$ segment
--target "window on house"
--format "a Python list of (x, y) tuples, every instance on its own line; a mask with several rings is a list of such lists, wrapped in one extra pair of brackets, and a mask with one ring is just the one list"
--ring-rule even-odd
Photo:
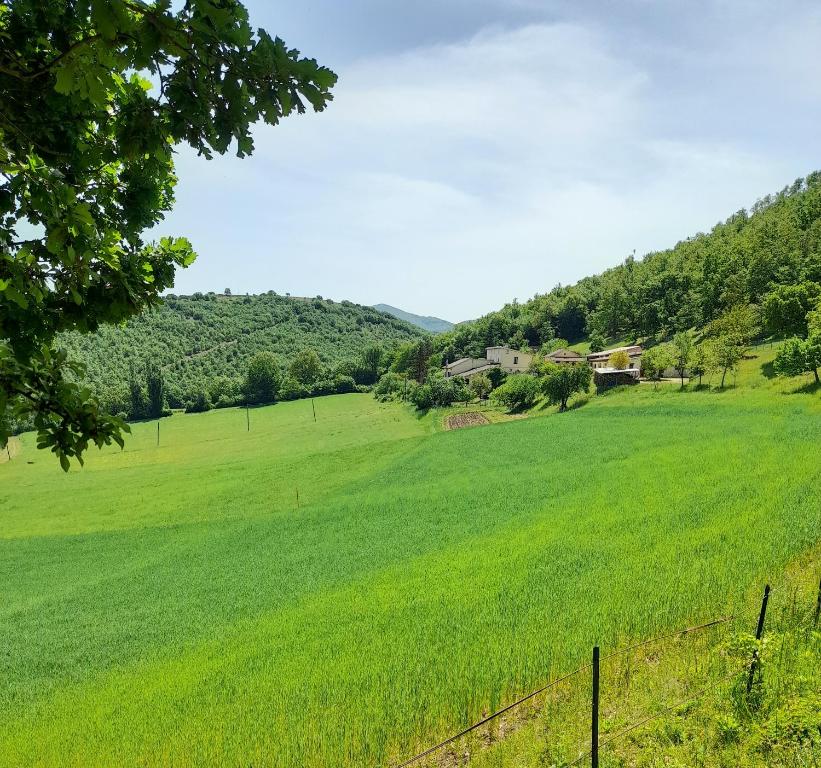
[(514, 365), (518, 364), (518, 360), (519, 360), (518, 356), (514, 356)]

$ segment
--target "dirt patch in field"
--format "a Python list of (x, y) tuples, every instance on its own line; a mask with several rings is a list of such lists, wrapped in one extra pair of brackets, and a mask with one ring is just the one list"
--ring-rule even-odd
[(467, 413), (454, 414), (447, 417), (446, 423), (447, 429), (456, 429), (490, 424), (489, 420), (483, 414), (476, 412), (469, 412)]

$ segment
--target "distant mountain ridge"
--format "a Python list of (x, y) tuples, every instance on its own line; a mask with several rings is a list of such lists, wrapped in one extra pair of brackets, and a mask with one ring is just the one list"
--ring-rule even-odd
[(442, 333), (451, 330), (456, 324), (437, 317), (429, 316), (420, 316), (386, 304), (381, 303), (372, 306), (374, 309), (388, 314), (432, 333)]

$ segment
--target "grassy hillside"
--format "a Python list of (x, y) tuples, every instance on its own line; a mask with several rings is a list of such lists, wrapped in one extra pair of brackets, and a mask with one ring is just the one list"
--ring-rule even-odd
[(413, 326), (370, 308), (346, 302), (336, 303), (329, 300), (286, 297), (270, 293), (253, 296), (196, 295), (187, 297), (169, 297), (156, 311), (144, 313), (121, 327), (103, 327), (94, 335), (64, 334), (59, 343), (70, 352), (72, 357), (86, 364), (89, 383), (95, 388), (125, 386), (132, 363), (140, 366), (148, 359), (163, 367), (170, 393), (204, 391), (215, 377), (243, 377), (250, 358), (258, 351), (271, 351), (286, 365), (301, 350), (313, 347), (327, 366), (358, 357), (364, 347), (374, 343), (389, 344), (418, 338), (422, 332)]
[(454, 431), (435, 430), (435, 413), (420, 418), (403, 406), (356, 394), (316, 399), (316, 423), (308, 401), (250, 410), (251, 432), (241, 409), (163, 419), (158, 448), (155, 424), (137, 424), (126, 448), (90, 455), (85, 469), (65, 474), (23, 434), (19, 454), (0, 466), (0, 678), (0, 766), (138, 765), (377, 766), (406, 755), (582, 661), (595, 641), (606, 646), (711, 616), (745, 603), (749, 585), (759, 585), (821, 539), (817, 446), (821, 440), (821, 402), (794, 383), (766, 378), (772, 349), (745, 363), (737, 390), (695, 392), (645, 385), (602, 397), (567, 413)]
[(386, 304), (378, 304), (373, 307), (380, 311), (391, 315), (432, 333), (439, 333), (447, 331), (454, 327), (454, 323), (436, 317), (428, 316), (422, 316), (411, 313)]

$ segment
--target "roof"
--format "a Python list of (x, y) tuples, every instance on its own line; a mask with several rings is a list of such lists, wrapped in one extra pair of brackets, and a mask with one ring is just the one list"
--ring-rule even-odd
[(591, 353), (587, 355), (587, 359), (607, 359), (611, 355), (615, 353), (624, 351), (631, 355), (638, 355), (643, 352), (642, 347), (638, 345), (631, 345), (603, 350), (599, 352)]
[(449, 368), (456, 365), (470, 360), (471, 358), (464, 357), (451, 362), (446, 364), (445, 368)]
[(583, 356), (574, 351), (568, 349), (560, 348), (546, 355), (547, 358), (552, 358), (575, 359), (581, 360)]
[(456, 373), (455, 376), (459, 376), (472, 375), (483, 372), (490, 369), (497, 368), (501, 365), (498, 363), (488, 363), (488, 364)]

